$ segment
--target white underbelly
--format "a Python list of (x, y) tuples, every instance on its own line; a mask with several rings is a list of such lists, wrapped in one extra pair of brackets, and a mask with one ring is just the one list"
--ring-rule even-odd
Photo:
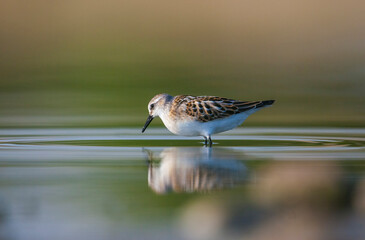
[(167, 129), (171, 132), (178, 135), (189, 136), (199, 136), (201, 135), (200, 131), (201, 125), (201, 123), (196, 121), (173, 121), (175, 122), (169, 121), (163, 121)]
[(162, 119), (162, 120), (169, 131), (173, 133), (178, 135), (191, 136), (208, 136), (212, 134), (218, 133), (230, 130), (242, 124), (248, 116), (256, 111), (254, 108), (253, 110), (238, 114), (232, 115), (232, 116), (207, 122), (189, 121), (172, 121), (169, 119)]
[(233, 115), (229, 117), (215, 120), (210, 122), (206, 122), (203, 127), (203, 131), (208, 135), (222, 132), (230, 130), (242, 124), (251, 113), (241, 113), (239, 114)]

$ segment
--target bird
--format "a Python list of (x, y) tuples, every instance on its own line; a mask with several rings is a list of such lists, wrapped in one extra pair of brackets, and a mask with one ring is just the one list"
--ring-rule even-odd
[(143, 134), (154, 118), (160, 117), (166, 128), (174, 134), (185, 136), (200, 136), (204, 137), (204, 146), (212, 146), (212, 142), (211, 135), (227, 131), (232, 129), (242, 124), (249, 115), (265, 107), (271, 106), (276, 100), (252, 101), (243, 101), (214, 96), (202, 96), (182, 95), (172, 96), (165, 93), (155, 95), (149, 102), (148, 107), (149, 115), (142, 130)]
[[(220, 148), (173, 147), (164, 148), (160, 154), (154, 158), (154, 152), (147, 150), (149, 160), (148, 169), (148, 185), (156, 194), (165, 194), (171, 192), (208, 192), (217, 189), (231, 188), (235, 185), (249, 180), (250, 176), (248, 169), (240, 159), (238, 159), (238, 155), (230, 149)], [(157, 165), (156, 160), (160, 160)]]

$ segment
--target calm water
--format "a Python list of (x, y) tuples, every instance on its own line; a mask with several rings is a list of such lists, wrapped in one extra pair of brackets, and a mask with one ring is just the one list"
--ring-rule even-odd
[(188, 138), (171, 135), (164, 129), (148, 129), (146, 134), (142, 135), (139, 129), (0, 129), (0, 239), (202, 239), (284, 239), (332, 239), (362, 239), (365, 235), (363, 224), (365, 220), (365, 129), (317, 128), (242, 128), (213, 137), (214, 144), (212, 148), (203, 147), (203, 138)]

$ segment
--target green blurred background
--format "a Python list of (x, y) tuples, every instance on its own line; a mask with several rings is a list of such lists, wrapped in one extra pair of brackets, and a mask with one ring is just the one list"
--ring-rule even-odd
[[(147, 116), (147, 102), (156, 94), (164, 92), (171, 94), (215, 95), (245, 100), (277, 99), (276, 105), (250, 117), (244, 124), (254, 126), (365, 126), (365, 6), (364, 1), (339, 1), (319, 0), (299, 1), (294, 0), (276, 1), (265, 0), (259, 1), (167, 1), (71, 0), (59, 1), (37, 0), (28, 1), (2, 0), (0, 4), (0, 127), (105, 127), (142, 126)], [(155, 121), (153, 126), (162, 125), (161, 121)]]

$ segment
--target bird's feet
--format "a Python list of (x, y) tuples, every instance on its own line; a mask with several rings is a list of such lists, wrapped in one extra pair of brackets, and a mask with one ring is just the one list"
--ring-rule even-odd
[(209, 137), (204, 136), (204, 141), (205, 139), (204, 144), (204, 146), (208, 147), (212, 147), (212, 143), (211, 136), (207, 136)]

